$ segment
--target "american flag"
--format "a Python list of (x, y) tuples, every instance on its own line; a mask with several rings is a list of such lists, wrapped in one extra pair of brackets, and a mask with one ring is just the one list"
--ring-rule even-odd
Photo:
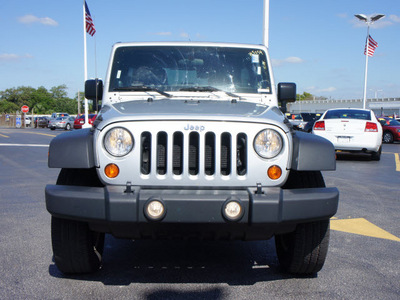
[(92, 19), (90, 13), (88, 6), (85, 0), (85, 13), (86, 25), (86, 29), (87, 33), (91, 35), (92, 37), (96, 32), (96, 30)]
[[(378, 43), (369, 35), (368, 37), (368, 41), (367, 41), (365, 46), (364, 55), (367, 55), (368, 53), (368, 56), (372, 57), (376, 48), (378, 47)], [(367, 47), (367, 43), (368, 45), (368, 50)]]

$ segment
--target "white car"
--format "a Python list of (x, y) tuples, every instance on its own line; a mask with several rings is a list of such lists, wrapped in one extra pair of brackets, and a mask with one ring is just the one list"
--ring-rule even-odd
[(336, 150), (355, 152), (371, 153), (371, 158), (374, 160), (380, 160), (380, 157), (382, 149), (382, 127), (380, 123), (377, 119), (373, 111), (368, 109), (358, 109), (346, 108), (344, 109), (330, 109), (325, 112), (319, 120), (315, 122), (312, 132), (314, 134), (325, 138), (332, 142)]
[(31, 125), (31, 118), (29, 117), (25, 117), (25, 125), (26, 127), (30, 127)]

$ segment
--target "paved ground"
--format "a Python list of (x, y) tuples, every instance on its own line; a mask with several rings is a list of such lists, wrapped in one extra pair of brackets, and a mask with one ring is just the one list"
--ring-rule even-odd
[(322, 271), (315, 277), (295, 278), (280, 272), (275, 251), (273, 240), (260, 242), (142, 241), (120, 240), (107, 236), (103, 270), (91, 275), (67, 277), (61, 274), (53, 263), (50, 236), (50, 216), (45, 209), (44, 196), (44, 185), (55, 182), (59, 170), (47, 168), (47, 146), (52, 138), (61, 131), (51, 131), (47, 129), (0, 129), (0, 299), (322, 299), (400, 299), (400, 229), (398, 215), (400, 208), (399, 180), (400, 176), (400, 165), (396, 165), (400, 151), (400, 144), (385, 145), (381, 161), (371, 161), (365, 156), (341, 155), (337, 162), (337, 171), (324, 173), (327, 186), (337, 186), (340, 191), (340, 204), (336, 219), (332, 221), (331, 241), (327, 261)]

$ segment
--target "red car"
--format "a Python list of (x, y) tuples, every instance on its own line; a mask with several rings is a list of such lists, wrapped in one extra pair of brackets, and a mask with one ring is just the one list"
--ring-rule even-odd
[[(74, 122), (74, 129), (81, 129), (83, 124), (84, 124), (85, 120), (85, 115), (80, 115), (82, 116), (77, 117)], [(97, 116), (97, 114), (89, 114), (88, 117), (88, 121), (90, 125), (92, 125)]]
[(385, 117), (380, 117), (379, 120), (382, 126), (383, 132), (383, 142), (388, 143), (392, 143), (395, 141), (400, 141), (400, 122), (394, 119)]

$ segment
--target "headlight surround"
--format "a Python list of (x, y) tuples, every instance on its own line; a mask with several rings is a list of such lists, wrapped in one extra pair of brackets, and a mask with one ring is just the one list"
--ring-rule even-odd
[(134, 140), (130, 132), (125, 129), (120, 127), (116, 127), (108, 131), (105, 136), (103, 141), (104, 147), (108, 153), (112, 155), (117, 157), (121, 157), (127, 155), (133, 148), (134, 144)]
[(283, 148), (283, 140), (280, 134), (276, 131), (272, 129), (266, 129), (259, 132), (256, 136), (254, 140), (254, 148), (257, 154), (262, 157), (267, 159), (272, 158), (276, 156), (280, 153)]

